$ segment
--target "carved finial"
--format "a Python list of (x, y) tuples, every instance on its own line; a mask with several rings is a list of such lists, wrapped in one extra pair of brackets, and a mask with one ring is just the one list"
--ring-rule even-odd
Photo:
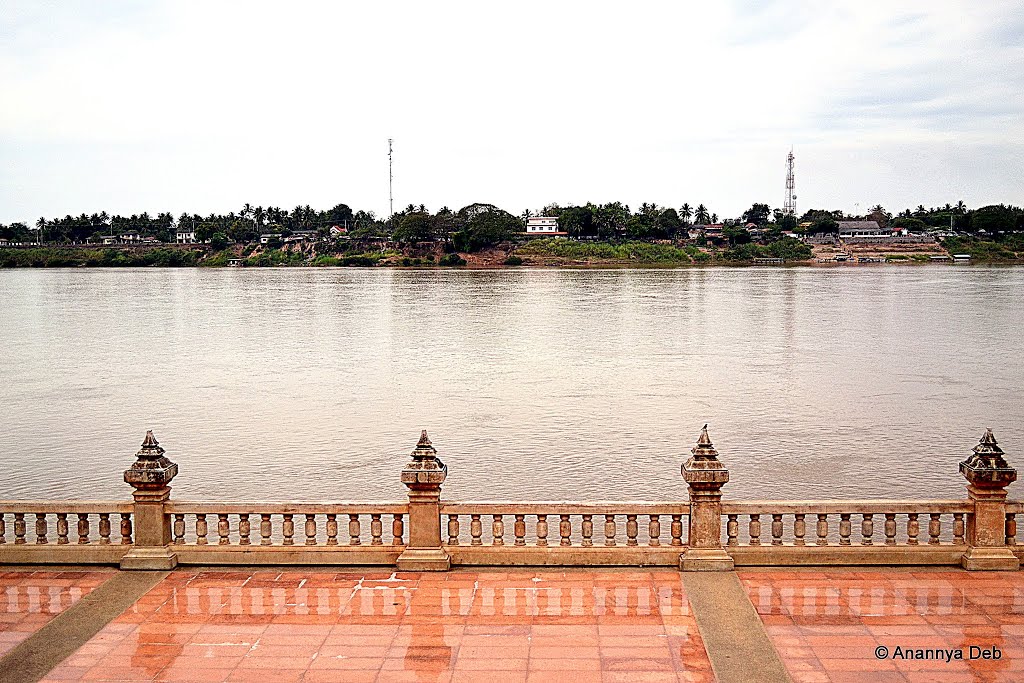
[(421, 435), (418, 443), (417, 444), (417, 448), (427, 446), (431, 446), (431, 442), (428, 437), (427, 431), (425, 429), (421, 431)]
[(411, 487), (438, 486), (445, 480), (447, 468), (437, 456), (437, 451), (432, 445), (426, 430), (422, 430), (420, 438), (411, 455), (413, 459), (406, 466), (402, 473), (402, 482)]
[(972, 450), (972, 454), (965, 461), (960, 464), (960, 470), (971, 484), (984, 488), (1004, 487), (1016, 480), (1017, 474), (1015, 469), (1009, 466), (1005, 459), (1003, 450), (999, 447), (990, 427)]
[(136, 454), (136, 460), (133, 464), (124, 474), (124, 480), (138, 490), (157, 489), (167, 486), (177, 473), (179, 467), (165, 456), (165, 451), (156, 440), (152, 430), (148, 430), (140, 449)]
[(716, 459), (718, 454), (713, 445), (707, 430), (707, 424), (705, 424), (701, 431), (695, 447), (691, 449), (691, 453), (698, 459), (702, 460), (709, 459)]

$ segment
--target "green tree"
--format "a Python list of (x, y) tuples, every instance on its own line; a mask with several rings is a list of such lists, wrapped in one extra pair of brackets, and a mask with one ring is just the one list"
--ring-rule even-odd
[(411, 243), (432, 241), (434, 237), (433, 228), (433, 223), (428, 213), (417, 211), (406, 213), (399, 218), (393, 236), (396, 241)]
[(696, 225), (707, 225), (711, 220), (711, 218), (707, 208), (703, 204), (699, 204), (695, 211), (694, 218)]
[(747, 223), (753, 223), (757, 225), (765, 225), (768, 221), (771, 211), (768, 204), (760, 203), (754, 203), (751, 208), (743, 213), (743, 221)]
[(690, 219), (693, 215), (693, 209), (688, 203), (684, 203), (678, 212), (679, 216), (684, 223), (689, 223)]
[(581, 207), (575, 206), (564, 208), (558, 217), (558, 224), (559, 230), (567, 232), (570, 237), (577, 238), (591, 235), (595, 233), (592, 209), (588, 206)]
[(670, 238), (676, 237), (683, 229), (684, 225), (676, 210), (672, 208), (667, 208), (660, 213), (657, 220), (657, 227)]

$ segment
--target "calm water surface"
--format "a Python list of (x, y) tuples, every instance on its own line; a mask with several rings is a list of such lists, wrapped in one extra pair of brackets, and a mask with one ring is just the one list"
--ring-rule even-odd
[(424, 427), (450, 469), (444, 495), (451, 499), (678, 499), (686, 496), (679, 469), (704, 422), (733, 475), (725, 493), (734, 498), (943, 497), (963, 494), (957, 464), (991, 425), (1013, 464), (1024, 467), (1024, 338), (1024, 269), (928, 266), (774, 269), (412, 271), (337, 269), (149, 269), (0, 271), (0, 498), (125, 498), (130, 490), (120, 479), (149, 427), (182, 469), (174, 484), (177, 499), (362, 500), (401, 498), (399, 471)]

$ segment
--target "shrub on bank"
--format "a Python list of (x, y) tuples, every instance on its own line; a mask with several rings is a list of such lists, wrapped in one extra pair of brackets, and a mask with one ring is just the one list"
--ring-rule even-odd
[(970, 254), (972, 260), (985, 261), (1002, 261), (1017, 260), (1024, 257), (1024, 235), (1013, 235), (998, 241), (989, 241), (966, 237), (953, 237), (942, 240), (942, 246), (952, 254)]
[(615, 244), (604, 242), (582, 242), (571, 240), (551, 238), (532, 240), (517, 249), (517, 253), (526, 255), (556, 257), (576, 259), (631, 260), (643, 263), (688, 263), (692, 260), (689, 252), (671, 245), (632, 241)]
[(72, 267), (76, 266), (99, 267), (136, 267), (149, 266), (170, 267), (193, 266), (198, 262), (200, 252), (164, 248), (150, 249), (143, 251), (111, 249), (62, 249), (41, 247), (28, 249), (0, 249), (0, 267)]
[(504, 260), (504, 265), (509, 266), (521, 266), (523, 263), (523, 259), (515, 255), (511, 255)]
[(463, 266), (467, 264), (467, 261), (461, 257), (458, 253), (451, 253), (444, 256), (438, 260), (438, 265), (443, 266)]

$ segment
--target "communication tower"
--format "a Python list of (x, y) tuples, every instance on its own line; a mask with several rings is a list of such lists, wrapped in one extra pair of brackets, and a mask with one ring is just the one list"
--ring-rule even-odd
[(392, 161), (392, 145), (393, 139), (389, 138), (388, 143), (389, 148), (388, 152), (389, 162), (389, 220), (393, 215), (393, 184)]
[(783, 210), (785, 214), (792, 215), (796, 215), (796, 203), (794, 171), (794, 155), (792, 148), (787, 157), (786, 193), (784, 206)]

